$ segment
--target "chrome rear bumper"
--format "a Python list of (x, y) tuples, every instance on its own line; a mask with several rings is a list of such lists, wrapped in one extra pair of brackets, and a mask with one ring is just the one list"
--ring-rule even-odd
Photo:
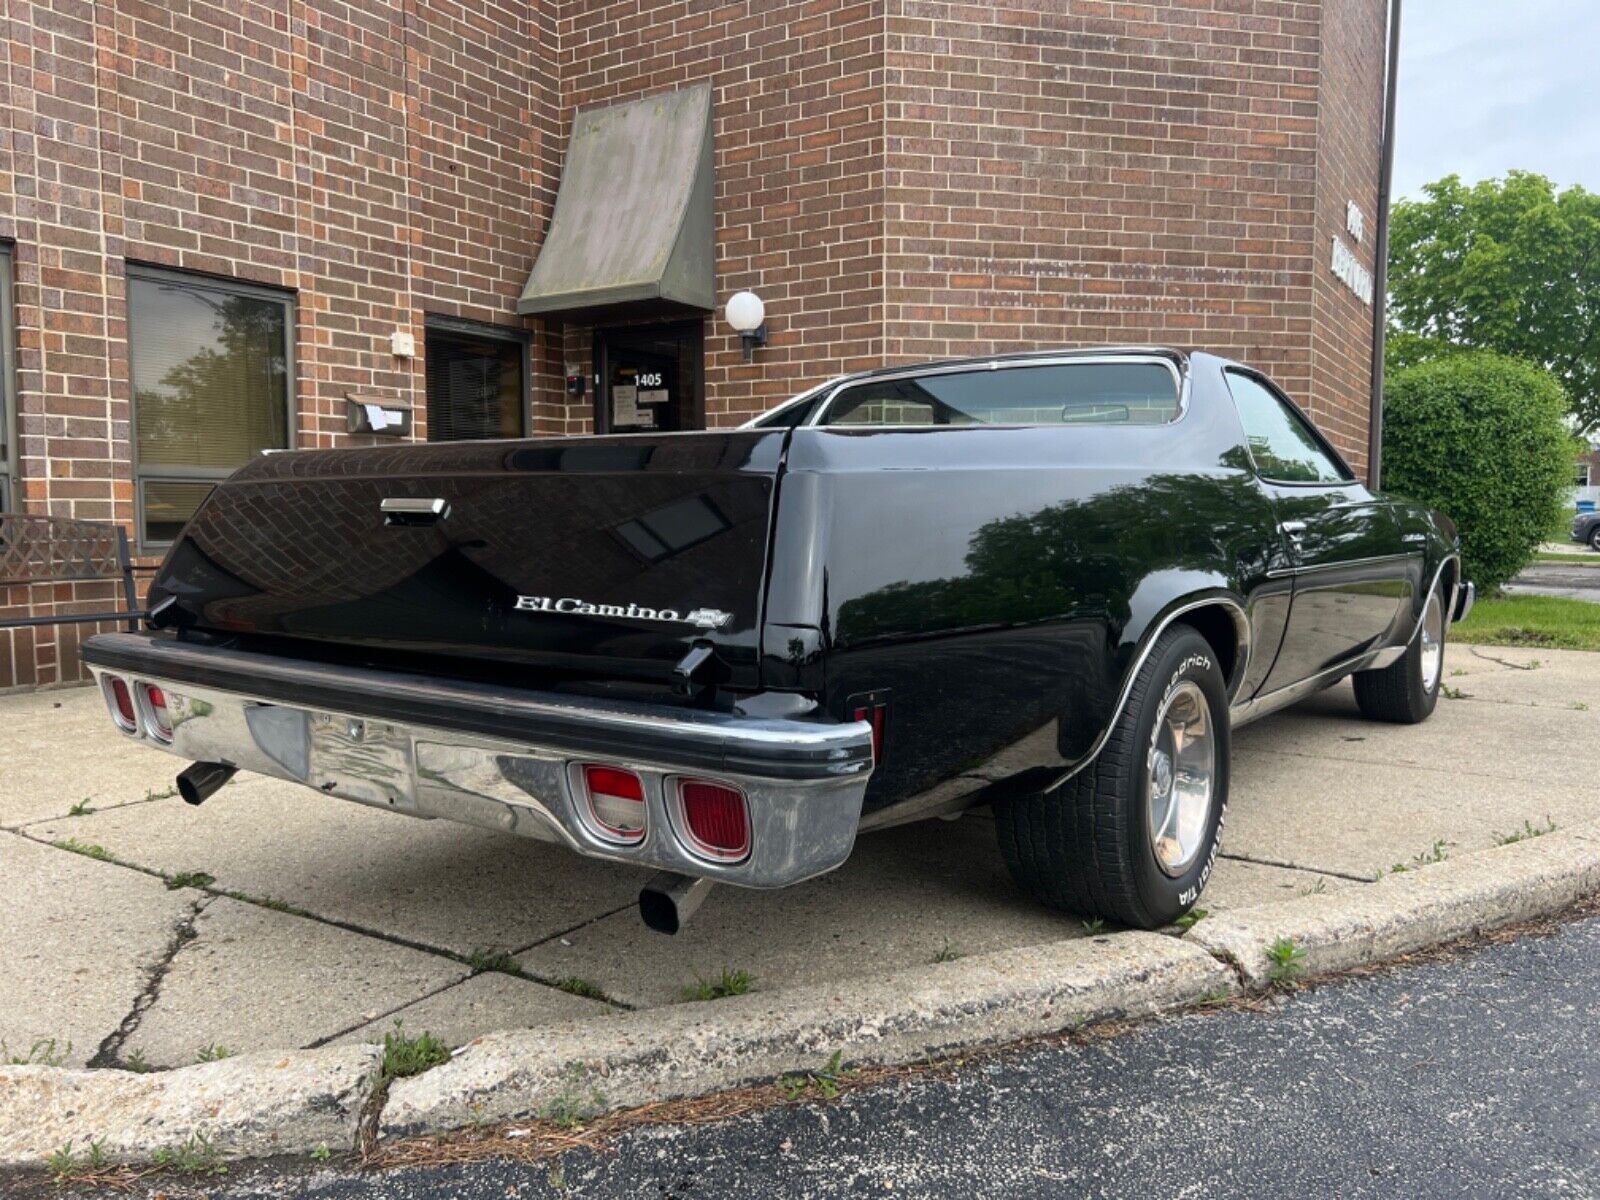
[[(580, 854), (753, 887), (782, 887), (831, 870), (845, 861), (853, 846), (872, 763), (871, 728), (866, 724), (748, 717), (654, 705), (621, 703), (316, 663), (184, 642), (164, 634), (105, 634), (86, 641), (82, 655), (105, 692), (108, 675), (163, 690), (172, 738), (165, 739), (142, 698), (134, 727), (123, 734), (187, 760), (220, 763), (303, 784), (327, 795), (422, 818), (438, 818), (563, 844)], [(682, 776), (731, 782), (746, 794), (750, 823), (750, 853), (741, 862), (719, 862), (697, 853), (675, 823), (668, 797)], [(618, 845), (599, 836), (579, 813), (572, 765), (595, 761), (636, 771), (645, 784), (646, 833), (638, 845)]]

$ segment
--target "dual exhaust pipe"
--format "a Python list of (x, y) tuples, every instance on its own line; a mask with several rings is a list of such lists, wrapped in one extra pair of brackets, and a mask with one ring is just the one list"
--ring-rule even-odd
[[(695, 913), (711, 890), (713, 882), (709, 879), (686, 876), (671, 872), (659, 872), (648, 880), (639, 894), (638, 906), (641, 919), (648, 928), (667, 935), (676, 935)], [(238, 768), (226, 764), (197, 761), (177, 776), (178, 793), (187, 804), (198, 806), (222, 787), (236, 774)]]

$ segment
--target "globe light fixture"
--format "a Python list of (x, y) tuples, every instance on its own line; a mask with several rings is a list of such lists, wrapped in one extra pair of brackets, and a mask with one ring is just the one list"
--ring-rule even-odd
[(725, 317), (731, 328), (740, 335), (743, 347), (744, 361), (752, 361), (754, 347), (767, 343), (767, 329), (765, 323), (765, 307), (763, 301), (753, 292), (746, 290), (737, 293), (730, 297), (725, 306)]

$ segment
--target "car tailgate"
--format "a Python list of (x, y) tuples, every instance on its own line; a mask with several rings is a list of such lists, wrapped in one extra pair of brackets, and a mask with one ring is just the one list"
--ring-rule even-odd
[(522, 663), (617, 678), (664, 678), (698, 640), (712, 647), (730, 683), (754, 683), (767, 543), (785, 432), (754, 430), (597, 438), (436, 444), (272, 454), (251, 463), (215, 489), (175, 544), (150, 592), (151, 608), (174, 597), (187, 624), (207, 629)]

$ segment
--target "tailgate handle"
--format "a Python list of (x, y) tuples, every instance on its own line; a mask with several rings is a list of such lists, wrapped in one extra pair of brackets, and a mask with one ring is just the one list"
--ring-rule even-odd
[(386, 526), (423, 526), (435, 524), (446, 519), (450, 511), (449, 502), (443, 498), (390, 497), (382, 500), (380, 506)]

